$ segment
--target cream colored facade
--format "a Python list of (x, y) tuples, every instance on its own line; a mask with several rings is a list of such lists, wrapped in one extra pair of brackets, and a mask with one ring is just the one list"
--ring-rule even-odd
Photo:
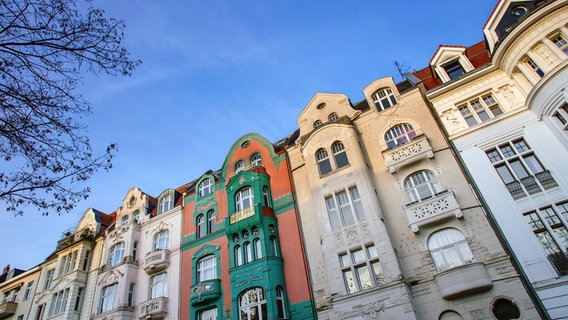
[(0, 319), (12, 319), (19, 320), (28, 319), (33, 299), (34, 293), (37, 287), (40, 270), (39, 266), (37, 266), (18, 275), (14, 274), (15, 268), (8, 272), (6, 281), (0, 283), (0, 312)]
[[(495, 220), (551, 318), (556, 319), (568, 319), (568, 173), (566, 164), (568, 157), (568, 134), (566, 123), (568, 119), (568, 0), (552, 1), (499, 1), (483, 30), (490, 58), (489, 63), (474, 69), (469, 66), (464, 50), (455, 53), (455, 47), (441, 47), (431, 63), (443, 83), (427, 91), (426, 95), (489, 207)], [(458, 58), (465, 74), (453, 79), (445, 72), (449, 64)]]
[[(353, 106), (345, 95), (317, 93), (298, 117), (299, 132), (295, 145), (288, 148), (318, 315), (320, 319), (491, 319), (493, 309), (499, 304), (514, 305), (525, 319), (538, 319), (538, 314), (503, 249), (485, 218), (484, 212), (472, 192), (418, 89), (401, 82), (397, 87), (391, 78), (381, 78), (362, 89), (366, 99)], [(405, 132), (393, 140), (393, 132)], [(452, 238), (451, 244), (442, 238)]]

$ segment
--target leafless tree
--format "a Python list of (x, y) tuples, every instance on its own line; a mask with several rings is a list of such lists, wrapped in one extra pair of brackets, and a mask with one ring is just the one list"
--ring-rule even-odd
[(23, 214), (23, 208), (36, 207), (42, 214), (67, 212), (73, 209), (79, 200), (86, 198), (90, 192), (85, 182), (98, 170), (110, 168), (116, 145), (111, 143), (107, 149), (97, 154), (92, 151), (82, 118), (91, 114), (91, 105), (76, 91), (86, 73), (130, 76), (141, 61), (131, 59), (128, 50), (122, 45), (125, 25), (123, 21), (105, 17), (105, 12), (91, 3), (78, 0), (0, 0), (0, 200), (6, 204), (6, 210), (15, 214)]

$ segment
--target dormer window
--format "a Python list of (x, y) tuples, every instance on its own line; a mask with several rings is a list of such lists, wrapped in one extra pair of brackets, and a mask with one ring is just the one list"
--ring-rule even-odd
[(202, 197), (211, 193), (212, 190), (211, 179), (208, 178), (208, 179), (203, 180), (199, 186), (199, 197)]
[(568, 41), (560, 34), (558, 34), (549, 39), (556, 45), (556, 46), (566, 54), (568, 54)]
[(235, 173), (237, 173), (245, 169), (246, 166), (244, 161), (242, 160), (240, 160), (236, 162), (234, 167)]
[(121, 225), (123, 226), (128, 225), (129, 221), (129, 217), (127, 216), (123, 216), (121, 220)]
[(257, 152), (252, 155), (251, 154), (250, 161), (250, 165), (253, 166), (261, 166), (262, 164), (262, 157), (260, 153)]
[(337, 114), (336, 113), (332, 113), (328, 116), (328, 120), (331, 122), (337, 121), (339, 118)]
[(166, 212), (173, 208), (173, 198), (171, 194), (169, 194), (160, 199), (159, 206), (159, 214), (165, 213)]
[(320, 120), (316, 120), (313, 124), (313, 128), (316, 129), (322, 126), (323, 124), (324, 123)]
[(382, 111), (397, 104), (397, 101), (391, 89), (390, 88), (386, 88), (380, 90), (374, 94), (373, 94), (372, 98), (375, 105), (378, 111)]
[(496, 101), (491, 94), (487, 94), (478, 98), (473, 99), (462, 105), (458, 106), (458, 109), (466, 122), (470, 127), (486, 121), (495, 117), (503, 113), (499, 105)]
[(527, 12), (527, 8), (523, 6), (514, 6), (511, 11), (513, 15), (517, 16), (521, 16), (525, 14)]
[(544, 72), (543, 71), (532, 59), (528, 58), (525, 61), (530, 68), (540, 77), (542, 77), (544, 76)]
[(444, 65), (443, 66), (443, 67), (447, 74), (452, 80), (457, 78), (464, 74), (466, 72), (465, 71), (459, 61), (460, 60), (455, 60), (451, 62)]

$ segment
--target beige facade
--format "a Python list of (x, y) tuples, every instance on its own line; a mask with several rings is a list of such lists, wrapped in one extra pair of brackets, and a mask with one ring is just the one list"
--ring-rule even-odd
[(38, 280), (40, 273), (39, 265), (22, 273), (18, 272), (22, 270), (15, 269), (9, 270), (3, 275), (7, 278), (2, 282), (0, 282), (0, 298), (2, 299), (0, 302), (0, 319), (12, 319), (19, 320), (28, 319), (33, 299), (34, 293), (38, 285)]
[(346, 96), (339, 94), (316, 94), (298, 118), (299, 132), (295, 145), (288, 149), (299, 207), (319, 319), (362, 319), (367, 317), (382, 319), (443, 319), (454, 316), (464, 319), (490, 319), (494, 308), (501, 305), (514, 306), (525, 319), (537, 319), (538, 315), (518, 276), (490, 226), (480, 205), (469, 186), (419, 90), (406, 82), (396, 85), (391, 78), (381, 78), (362, 89), (366, 99), (353, 105)]

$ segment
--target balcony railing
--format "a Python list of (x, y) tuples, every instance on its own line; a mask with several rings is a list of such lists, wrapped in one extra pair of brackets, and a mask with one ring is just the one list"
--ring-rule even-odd
[(162, 249), (150, 253), (146, 255), (144, 265), (144, 269), (147, 274), (153, 274), (164, 270), (168, 267), (169, 263), (169, 258), (170, 252), (166, 249)]
[(543, 189), (546, 190), (557, 187), (559, 187), (549, 170), (545, 170), (533, 175), (528, 176), (518, 181), (516, 180), (512, 182), (505, 184), (507, 188), (514, 200), (518, 200), (524, 198), (528, 195), (532, 195), (537, 194), (543, 191)]
[(213, 280), (208, 280), (200, 282), (191, 286), (191, 294), (190, 301), (192, 305), (198, 304), (204, 301), (207, 301), (219, 298), (221, 294), (221, 283), (220, 279), (211, 279)]
[(416, 161), (428, 158), (433, 158), (434, 154), (426, 136), (427, 135), (421, 135), (406, 143), (393, 149), (389, 149), (382, 152), (388, 168), (391, 173), (394, 173), (398, 169), (404, 166), (412, 163)]
[(230, 215), (230, 224), (232, 224), (250, 217), (254, 215), (254, 206), (250, 206), (250, 207), (244, 209), (236, 212)]
[(410, 228), (415, 233), (419, 231), (419, 227), (453, 216), (457, 218), (462, 218), (463, 214), (452, 190), (446, 190), (437, 194), (430, 198), (404, 206), (404, 211), (408, 219)]
[(561, 276), (568, 275), (568, 253), (560, 252), (557, 253), (549, 254), (548, 259), (549, 261), (552, 265), (556, 271), (559, 276)]
[(168, 298), (166, 297), (154, 298), (156, 299), (149, 300), (141, 304), (140, 309), (140, 319), (145, 319), (158, 320), (165, 319), (167, 315), (168, 307)]
[(6, 302), (1, 304), (0, 305), (0, 319), (9, 318), (7, 317), (13, 316), (16, 311), (18, 303), (14, 302)]

